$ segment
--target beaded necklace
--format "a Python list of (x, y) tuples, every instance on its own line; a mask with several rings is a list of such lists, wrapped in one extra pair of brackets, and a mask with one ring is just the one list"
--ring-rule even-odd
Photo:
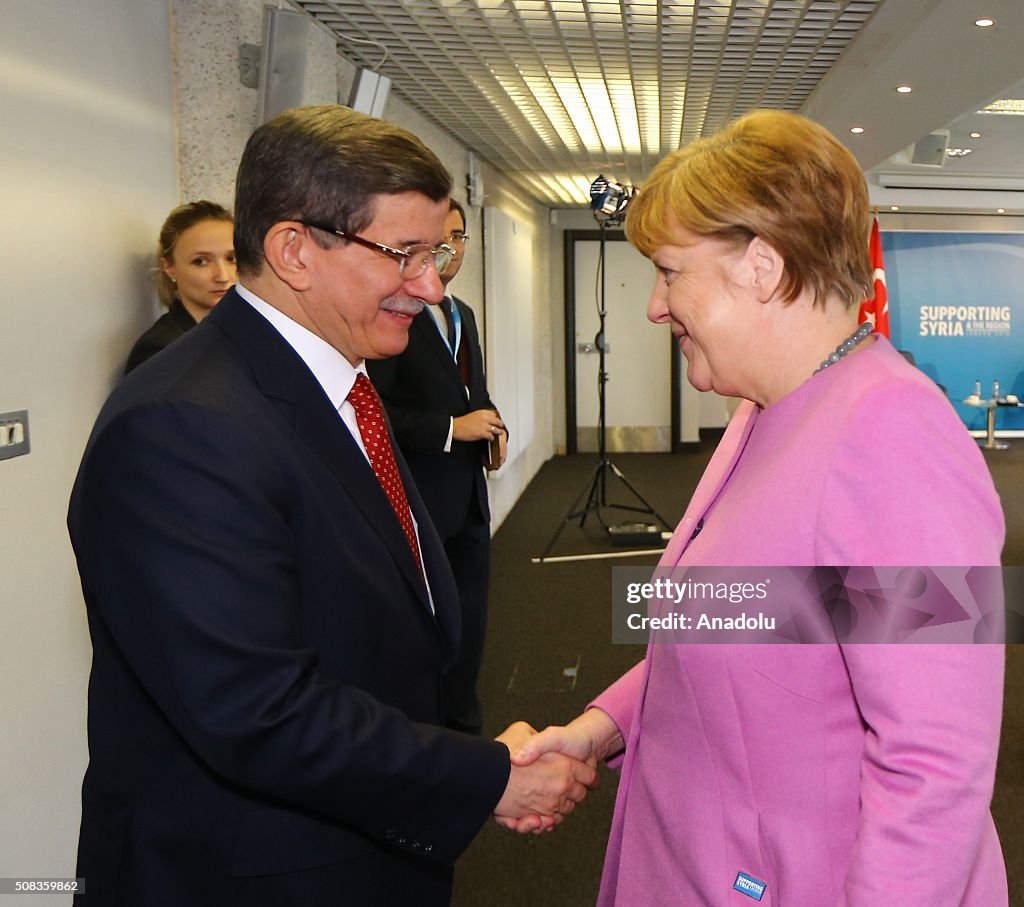
[(862, 341), (872, 333), (874, 326), (870, 321), (866, 321), (849, 337), (845, 340), (812, 372), (812, 376), (825, 369), (835, 364), (849, 353)]

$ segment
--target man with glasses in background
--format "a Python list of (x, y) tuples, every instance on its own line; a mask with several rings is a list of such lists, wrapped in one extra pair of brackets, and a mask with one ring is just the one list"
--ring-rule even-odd
[(484, 648), (489, 574), (490, 514), (484, 468), (497, 469), (505, 461), (508, 434), (487, 389), (479, 334), (472, 309), (447, 291), (463, 262), (467, 240), (465, 212), (460, 204), (452, 198), (444, 225), (444, 242), (454, 250), (454, 258), (440, 274), (446, 293), (441, 305), (428, 307), (413, 319), (407, 348), (396, 357), (368, 363), (369, 372), (384, 401), (397, 440), (442, 541), (458, 587), (463, 629), (460, 653), (444, 680), (446, 726), (478, 735), (482, 727), (482, 711), (476, 688)]
[(83, 905), (227, 905), (448, 904), (453, 863), (489, 815), (539, 814), (555, 825), (596, 780), (593, 768), (561, 756), (537, 770), (511, 768), (509, 755), (533, 730), (519, 722), (493, 741), (443, 729), (441, 678), (460, 647), (459, 603), (444, 550), (388, 429), (364, 363), (403, 352), (413, 318), (443, 295), (440, 275), (454, 252), (441, 242), (451, 183), (443, 164), (412, 135), (384, 122), (333, 105), (286, 111), (255, 130), (247, 145), (238, 172), (235, 234), (239, 281), (197, 329), (120, 382), (98, 418), (73, 491), (68, 521), (88, 611), (94, 655), (89, 691), (90, 764), (84, 783), (78, 874), (86, 879)]

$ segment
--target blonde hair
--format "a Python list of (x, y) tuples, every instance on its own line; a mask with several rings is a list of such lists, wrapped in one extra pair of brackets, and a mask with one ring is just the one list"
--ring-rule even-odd
[(868, 252), (870, 216), (866, 181), (853, 155), (823, 127), (799, 115), (777, 110), (759, 110), (741, 117), (716, 135), (696, 141), (660, 160), (630, 208), (625, 225), (626, 236), (648, 258), (657, 246), (678, 243), (679, 227), (701, 236), (717, 238), (741, 246), (757, 235), (778, 251), (786, 264), (781, 292), (788, 303), (810, 288), (816, 304), (833, 292), (849, 307), (873, 295), (873, 284)]
[(163, 262), (172, 260), (174, 247), (182, 233), (199, 223), (209, 220), (233, 223), (233, 218), (231, 212), (219, 204), (208, 200), (200, 200), (179, 206), (171, 211), (161, 228), (158, 241), (155, 272), (159, 299), (164, 308), (169, 308), (175, 299), (177, 292), (176, 284), (164, 270)]

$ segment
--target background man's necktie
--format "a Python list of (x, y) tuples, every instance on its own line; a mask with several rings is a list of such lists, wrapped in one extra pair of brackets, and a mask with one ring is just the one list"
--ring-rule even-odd
[(453, 309), (453, 300), (445, 296), (440, 306), (446, 317), (448, 344), (454, 356), (456, 355), (456, 330), (455, 319)]
[(447, 322), (448, 344), (454, 355), (464, 385), (469, 386), (469, 364), (464, 344), (460, 344), (456, 351), (456, 329), (454, 311), (453, 313), (454, 303), (451, 298), (445, 297), (440, 305), (446, 317)]
[(404, 487), (396, 463), (393, 449), (388, 434), (381, 401), (368, 377), (360, 372), (347, 398), (355, 410), (357, 423), (370, 464), (401, 524), (421, 573), (423, 568), (417, 537)]

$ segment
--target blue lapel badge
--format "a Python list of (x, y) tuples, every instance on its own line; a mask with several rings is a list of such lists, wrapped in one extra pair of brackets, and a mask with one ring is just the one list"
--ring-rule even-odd
[(743, 872), (739, 872), (733, 886), (734, 889), (746, 895), (759, 902), (761, 901), (767, 886), (765, 882), (758, 880)]

